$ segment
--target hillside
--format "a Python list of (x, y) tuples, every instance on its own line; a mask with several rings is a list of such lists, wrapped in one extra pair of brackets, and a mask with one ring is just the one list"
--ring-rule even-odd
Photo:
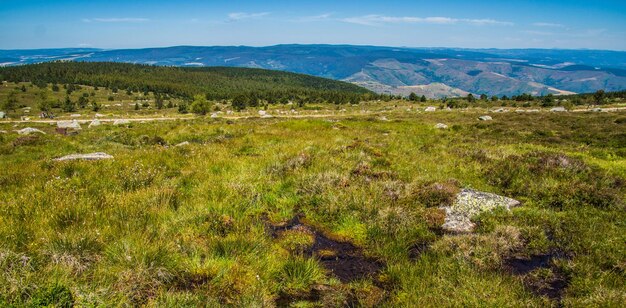
[(210, 99), (229, 99), (242, 95), (274, 102), (284, 101), (297, 98), (307, 101), (325, 101), (339, 103), (357, 101), (365, 96), (369, 97), (374, 95), (370, 91), (349, 83), (300, 74), (260, 69), (219, 67), (205, 68), (182, 68), (106, 62), (53, 62), (0, 68), (0, 79), (15, 82), (23, 82), (30, 81), (36, 84), (76, 84), (134, 91), (153, 92), (189, 98), (195, 94), (204, 94)]
[(300, 73), (351, 82), (377, 92), (406, 95), (407, 87), (413, 87), (417, 94), (429, 97), (457, 96), (466, 93), (509, 96), (524, 93), (536, 95), (593, 92), (597, 90), (618, 91), (626, 88), (626, 52), (593, 50), (510, 49), (403, 48), (342, 45), (279, 45), (264, 47), (226, 46), (205, 47), (183, 46), (160, 48), (113, 50), (79, 49), (17, 50), (0, 51), (0, 65), (6, 66), (58, 60), (105, 61), (136, 63), (166, 66), (197, 67), (218, 66), (262, 68)]

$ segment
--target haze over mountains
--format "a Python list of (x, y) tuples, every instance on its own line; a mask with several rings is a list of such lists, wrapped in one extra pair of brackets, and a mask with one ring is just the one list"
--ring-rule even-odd
[(468, 93), (507, 96), (525, 93), (536, 95), (593, 92), (600, 89), (614, 91), (626, 89), (626, 52), (617, 51), (532, 49), (512, 49), (403, 48), (343, 45), (278, 45), (266, 47), (248, 47), (242, 46), (220, 47), (202, 47), (184, 46), (157, 48), (114, 50), (82, 49), (0, 50), (0, 65), (6, 66), (60, 60), (85, 61), (109, 61), (174, 66), (219, 66), (260, 68), (289, 71), (351, 82), (377, 92), (407, 95), (412, 92), (429, 97), (450, 97), (467, 95)]

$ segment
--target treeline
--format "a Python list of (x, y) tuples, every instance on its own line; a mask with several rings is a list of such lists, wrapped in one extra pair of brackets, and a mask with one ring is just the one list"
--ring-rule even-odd
[(253, 106), (261, 103), (280, 103), (293, 102), (301, 104), (323, 102), (340, 104), (349, 103), (357, 103), (362, 100), (385, 99), (390, 98), (349, 83), (301, 74), (260, 69), (223, 67), (189, 68), (155, 66), (123, 63), (103, 62), (52, 62), (38, 64), (0, 68), (0, 79), (12, 82), (32, 82), (36, 85), (56, 84), (83, 85), (108, 88), (114, 91), (123, 90), (133, 92), (148, 92), (186, 99), (190, 99), (198, 94), (204, 95), (209, 100), (234, 100)]

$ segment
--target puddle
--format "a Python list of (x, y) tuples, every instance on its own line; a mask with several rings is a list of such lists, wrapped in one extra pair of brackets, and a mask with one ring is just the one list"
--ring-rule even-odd
[(345, 283), (368, 278), (375, 278), (384, 266), (382, 262), (364, 256), (361, 249), (348, 242), (338, 241), (330, 238), (319, 232), (313, 228), (302, 223), (299, 216), (297, 216), (282, 226), (270, 226), (273, 237), (277, 237), (283, 232), (289, 230), (299, 230), (307, 232), (314, 236), (314, 241), (313, 245), (304, 251), (305, 256), (316, 257), (324, 268), (331, 274), (338, 278), (341, 282)]
[[(514, 275), (521, 276), (525, 286), (535, 294), (541, 296), (545, 296), (555, 301), (560, 302), (564, 292), (569, 283), (568, 277), (554, 264), (553, 260), (563, 258), (560, 254), (543, 254), (541, 255), (534, 255), (529, 258), (512, 258), (505, 261), (504, 268)], [(542, 275), (540, 270), (546, 270)]]

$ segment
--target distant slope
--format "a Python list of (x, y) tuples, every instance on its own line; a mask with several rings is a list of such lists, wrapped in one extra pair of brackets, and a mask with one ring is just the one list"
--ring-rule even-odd
[(264, 99), (287, 99), (299, 96), (321, 98), (329, 100), (339, 100), (359, 98), (364, 95), (372, 96), (373, 92), (349, 83), (301, 74), (261, 69), (239, 68), (226, 67), (194, 68), (166, 67), (107, 62), (53, 62), (0, 68), (0, 79), (11, 81), (25, 81), (70, 84), (78, 84), (144, 91), (153, 91), (189, 97), (200, 92), (213, 99), (223, 99), (232, 98), (238, 95), (249, 95)]
[[(418, 94), (442, 96), (452, 93), (469, 93), (495, 95), (514, 95), (524, 93), (539, 95), (548, 94), (593, 92), (597, 90), (618, 91), (626, 88), (626, 52), (614, 51), (584, 50), (518, 49), (511, 50), (495, 49), (405, 48), (341, 45), (279, 45), (264, 47), (228, 46), (205, 47), (185, 46), (158, 48), (115, 50), (76, 50), (0, 51), (0, 57), (5, 65), (23, 64), (61, 59), (87, 61), (108, 61), (185, 67), (210, 66), (249, 67), (287, 71), (346, 81), (365, 86), (376, 92), (405, 94), (407, 87), (414, 87)], [(432, 90), (431, 84), (444, 84), (452, 90), (438, 86)]]

